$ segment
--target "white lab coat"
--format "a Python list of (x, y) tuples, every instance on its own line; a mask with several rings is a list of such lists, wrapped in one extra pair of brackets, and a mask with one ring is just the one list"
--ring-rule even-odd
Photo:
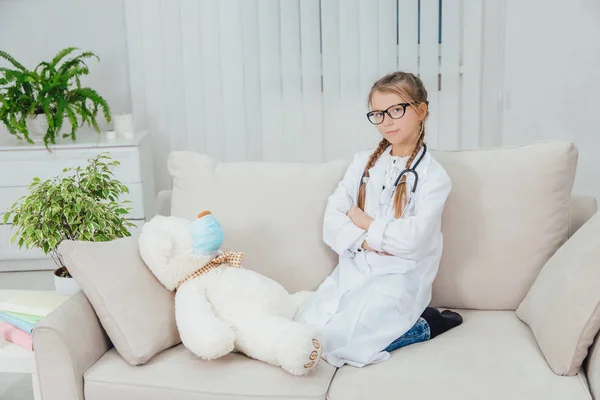
[[(441, 226), (442, 211), (451, 188), (451, 182), (444, 168), (427, 152), (417, 168), (418, 182), (416, 192), (410, 199), (402, 218), (394, 219), (392, 184), (384, 188), (385, 170), (390, 160), (391, 145), (371, 168), (366, 190), (365, 213), (374, 218), (367, 232), (356, 226), (346, 214), (357, 201), (359, 182), (372, 151), (358, 152), (335, 191), (329, 198), (324, 217), (323, 235), (325, 243), (339, 254), (339, 264), (298, 311), (296, 320), (322, 327), (324, 340), (323, 359), (337, 367), (347, 364), (359, 367), (385, 360), (391, 356), (382, 350), (414, 325), (431, 300), (431, 287), (437, 273), (443, 245)], [(365, 239), (377, 252), (369, 251), (359, 248)], [(414, 175), (409, 173), (407, 177), (408, 188), (412, 188), (415, 180)], [(382, 250), (393, 255), (384, 255)]]

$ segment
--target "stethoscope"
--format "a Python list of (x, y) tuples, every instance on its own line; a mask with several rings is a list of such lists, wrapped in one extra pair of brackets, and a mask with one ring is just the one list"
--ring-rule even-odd
[[(395, 181), (389, 197), (388, 206), (392, 199), (396, 189), (403, 176), (407, 174), (412, 173), (414, 177), (414, 182), (410, 191), (408, 201), (406, 206), (402, 214), (405, 212), (408, 207), (417, 188), (419, 176), (416, 170), (419, 165), (423, 159), (427, 151), (427, 146), (424, 142), (423, 145), (422, 150), (418, 158), (414, 161), (412, 166), (401, 171), (399, 175)], [(366, 182), (365, 178), (366, 171), (364, 171), (360, 182)]]

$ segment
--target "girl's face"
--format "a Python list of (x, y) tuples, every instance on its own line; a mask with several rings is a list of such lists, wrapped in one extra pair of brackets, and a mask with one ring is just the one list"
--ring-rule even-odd
[[(404, 107), (397, 104), (410, 103), (395, 93), (383, 92), (375, 91), (371, 100), (371, 105), (372, 111), (370, 117), (372, 121), (379, 122), (383, 117), (383, 122), (375, 125), (382, 136), (386, 139), (393, 145), (412, 145), (417, 142), (420, 131), (420, 125), (426, 114), (427, 107), (424, 103), (417, 105), (418, 111), (415, 110), (414, 106), (407, 105), (404, 112)], [(396, 119), (390, 118), (390, 114), (395, 117), (402, 115)]]

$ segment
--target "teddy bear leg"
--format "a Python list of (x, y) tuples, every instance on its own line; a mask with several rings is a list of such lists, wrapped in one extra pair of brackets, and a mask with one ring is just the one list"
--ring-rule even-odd
[(262, 313), (246, 314), (244, 319), (233, 324), (237, 336), (236, 348), (250, 357), (281, 367), (293, 375), (306, 375), (314, 369), (320, 360), (322, 351), (320, 330), (316, 327), (295, 322), (279, 316)]
[(306, 301), (314, 292), (312, 291), (300, 291), (289, 295), (291, 305), (293, 312), (292, 310), (292, 315), (295, 316), (300, 308)]
[(232, 327), (216, 316), (212, 307), (206, 298), (204, 290), (199, 290), (192, 285), (184, 285), (177, 293), (175, 298), (176, 312), (176, 322), (183, 345), (202, 359), (209, 360), (216, 359), (230, 353), (234, 348), (236, 337)]

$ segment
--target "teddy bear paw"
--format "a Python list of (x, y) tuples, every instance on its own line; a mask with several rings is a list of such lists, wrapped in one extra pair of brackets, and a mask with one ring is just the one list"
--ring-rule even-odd
[(294, 375), (306, 375), (315, 369), (321, 359), (322, 351), (322, 346), (320, 336), (314, 329), (303, 328), (293, 332), (287, 332), (277, 345), (277, 358), (282, 368)]
[(313, 337), (312, 342), (314, 349), (310, 354), (308, 358), (309, 358), (309, 362), (303, 365), (305, 366), (302, 366), (306, 369), (313, 369), (321, 359), (321, 345), (318, 339), (314, 338)]

